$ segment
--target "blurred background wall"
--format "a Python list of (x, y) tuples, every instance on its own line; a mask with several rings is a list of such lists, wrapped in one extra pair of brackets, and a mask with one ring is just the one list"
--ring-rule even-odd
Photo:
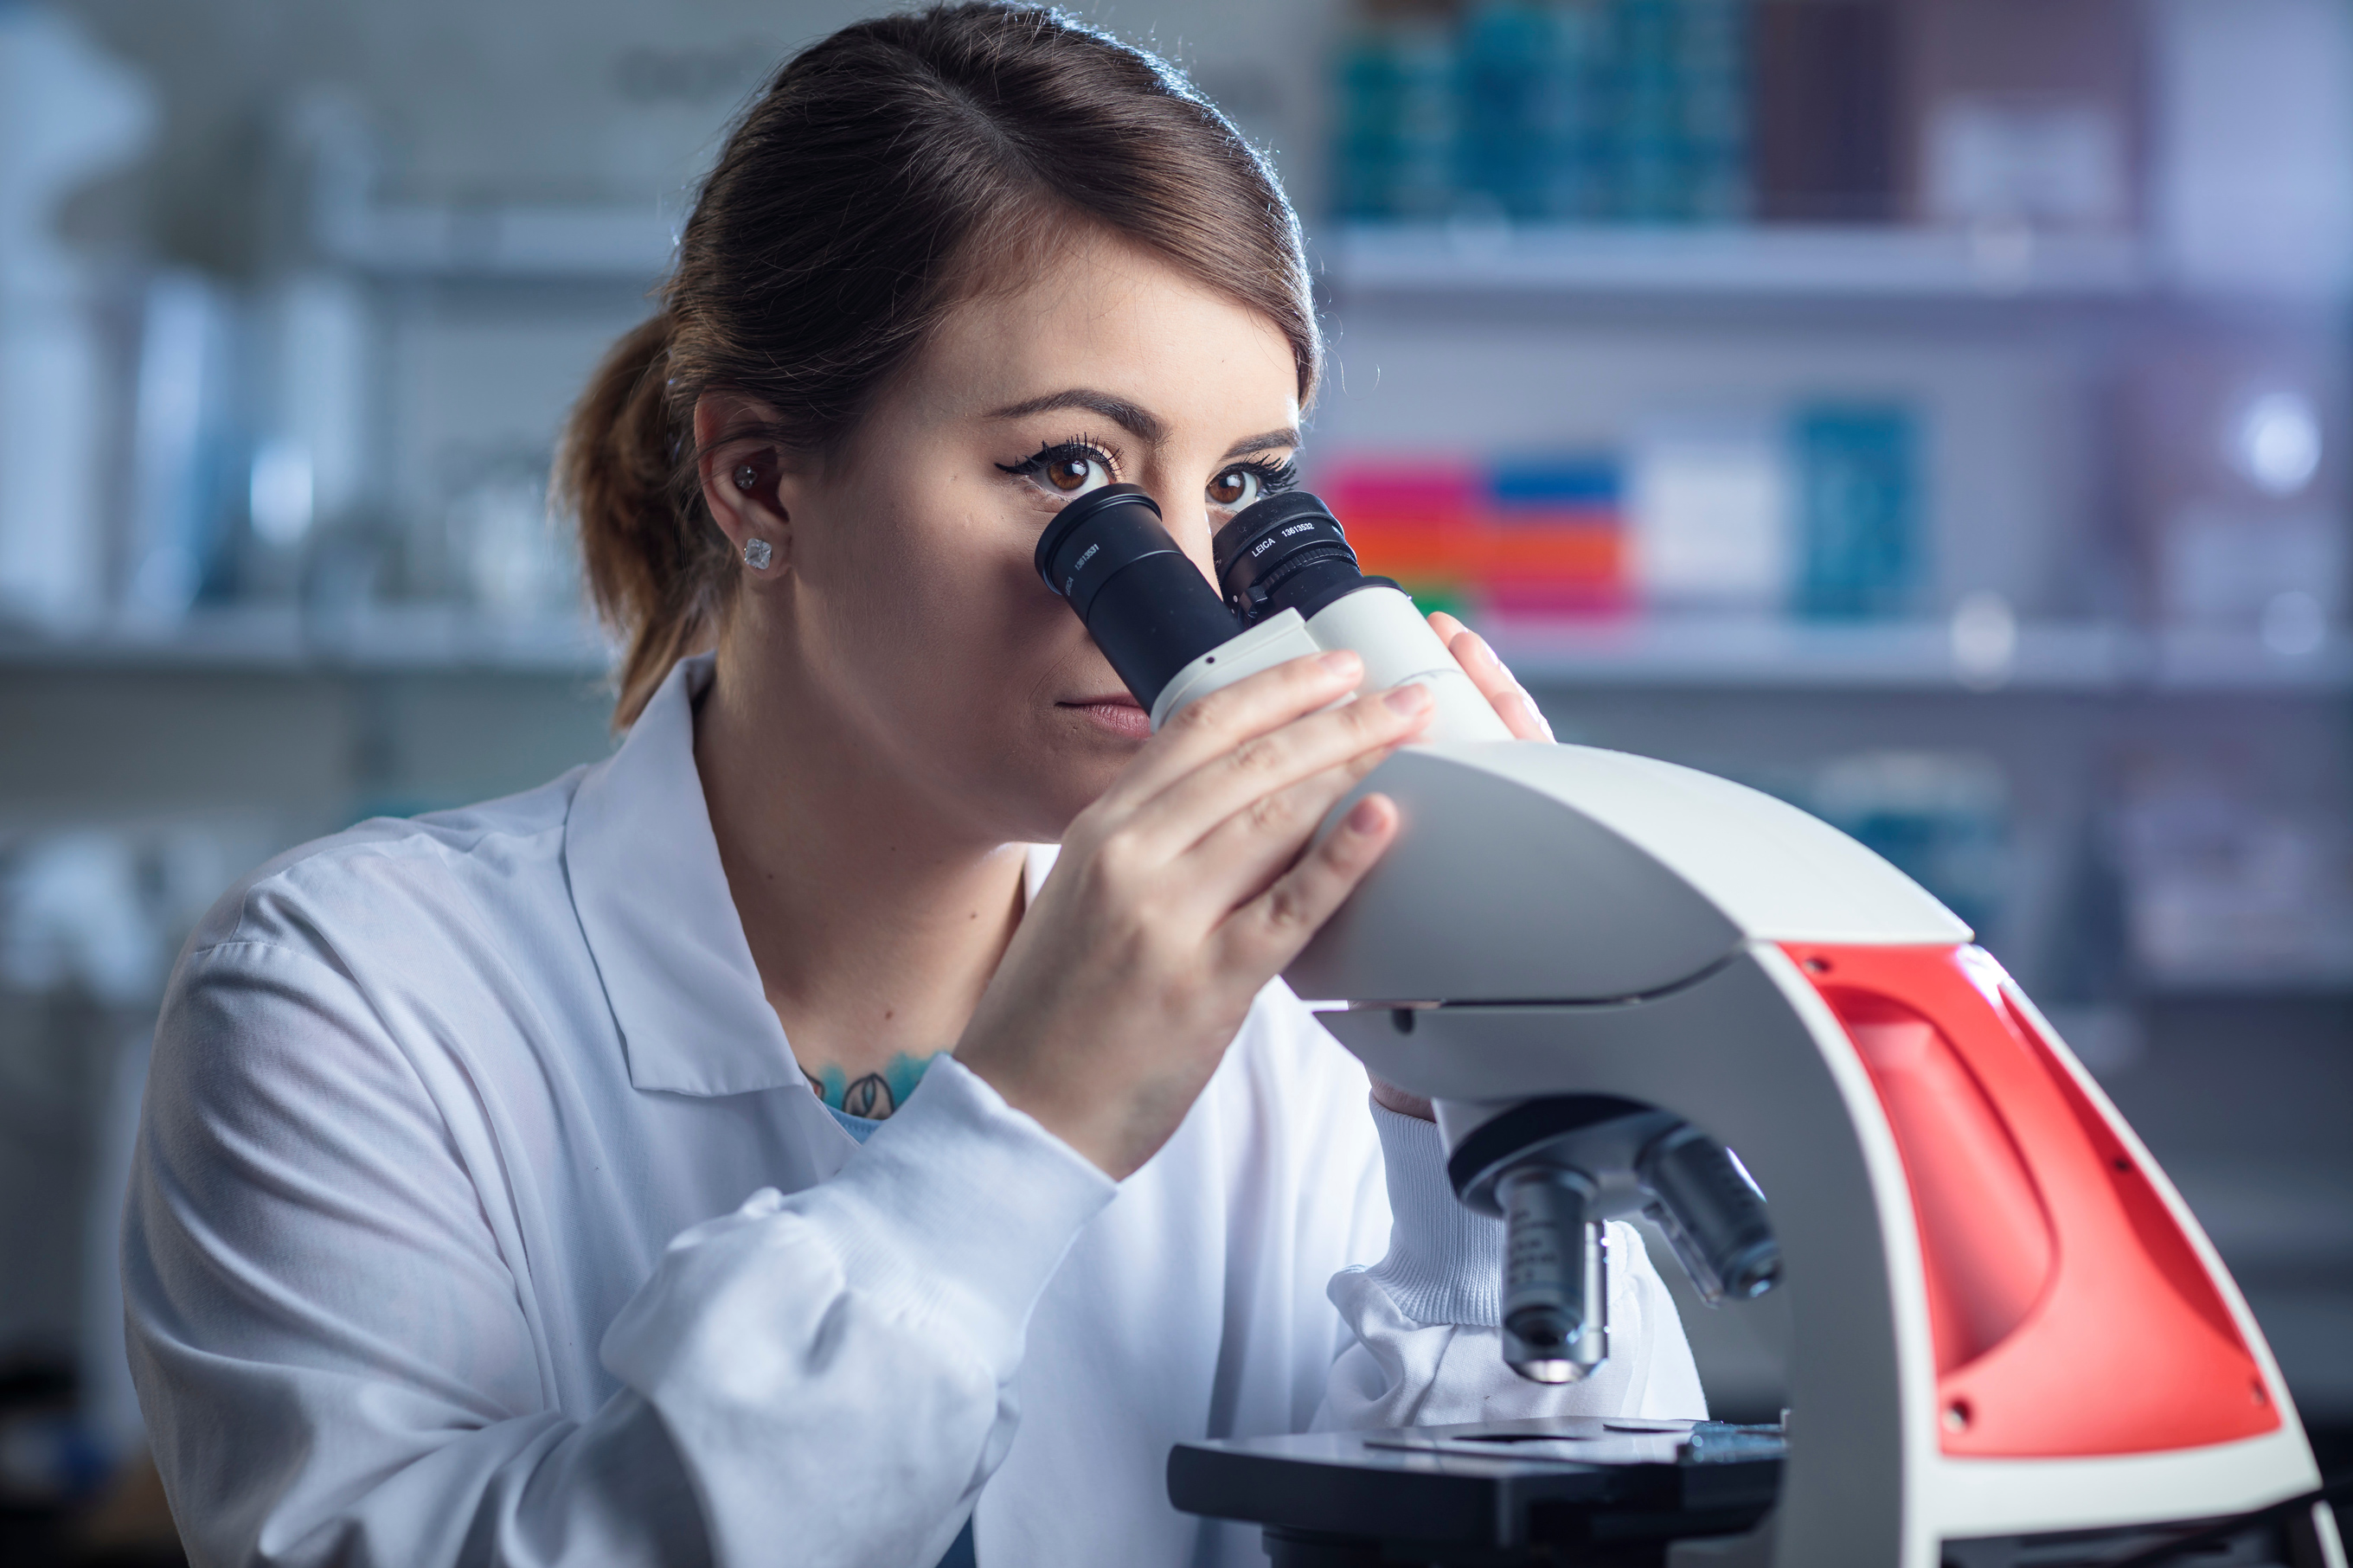
[[(1305, 217), (1335, 353), (1305, 462), (1377, 569), (1481, 620), (1564, 735), (1695, 763), (1773, 789), (1857, 833), (1938, 890), (2044, 1003), (2170, 1169), (2236, 1269), (2315, 1425), (2353, 1426), (2353, 654), (2347, 632), (2347, 288), (2353, 279), (2353, 12), (2337, 0), (1104, 0), (1093, 16), (1182, 63), (1277, 160)], [(281, 847), (375, 813), (426, 810), (531, 784), (607, 749), (605, 658), (543, 482), (559, 419), (606, 343), (636, 321), (726, 120), (784, 52), (870, 9), (807, 1), (0, 0), (0, 1511), (26, 1530), (110, 1498), (55, 1551), (135, 1547), (138, 1426), (121, 1372), (111, 1220), (156, 994), (190, 921), (238, 873)], [(1687, 1315), (1721, 1410), (1776, 1409), (1779, 1321), (1772, 1300)]]

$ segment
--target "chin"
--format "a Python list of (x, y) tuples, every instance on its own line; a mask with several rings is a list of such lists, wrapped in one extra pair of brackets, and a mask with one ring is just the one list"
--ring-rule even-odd
[(1059, 841), (1070, 820), (1090, 805), (1113, 784), (1144, 743), (1104, 733), (1090, 722), (1059, 724), (1050, 742), (1029, 753), (1030, 763), (1029, 798), (1037, 805), (1032, 816), (1039, 825), (1050, 825), (1052, 829), (1033, 841)]

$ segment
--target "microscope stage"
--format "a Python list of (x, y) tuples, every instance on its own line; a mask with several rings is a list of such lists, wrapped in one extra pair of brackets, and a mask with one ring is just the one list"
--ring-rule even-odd
[(1575, 1417), (1181, 1443), (1169, 1457), (1170, 1500), (1187, 1512), (1266, 1525), (1272, 1531), (1385, 1544), (1398, 1561), (1474, 1561), (1492, 1553), (1532, 1547), (1650, 1542), (1747, 1530), (1771, 1507), (1778, 1491), (1785, 1444), (1781, 1428), (1629, 1418)]

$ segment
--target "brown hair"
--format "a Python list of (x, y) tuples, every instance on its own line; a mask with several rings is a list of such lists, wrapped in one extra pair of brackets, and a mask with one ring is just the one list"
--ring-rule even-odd
[(701, 499), (691, 414), (702, 393), (722, 387), (766, 403), (780, 417), (768, 437), (819, 458), (839, 454), (870, 405), (961, 299), (1030, 274), (1027, 263), (1076, 228), (1091, 225), (1155, 253), (1185, 275), (1272, 321), (1291, 340), (1303, 404), (1313, 395), (1321, 351), (1296, 219), (1270, 166), (1219, 112), (1166, 63), (1049, 8), (969, 3), (873, 19), (840, 30), (785, 63), (735, 126), (702, 190), (654, 316), (614, 346), (571, 416), (557, 463), (556, 486), (576, 513), (588, 584), (600, 615), (628, 638), (615, 723), (630, 723), (677, 658), (709, 643), (738, 580), (726, 542)]

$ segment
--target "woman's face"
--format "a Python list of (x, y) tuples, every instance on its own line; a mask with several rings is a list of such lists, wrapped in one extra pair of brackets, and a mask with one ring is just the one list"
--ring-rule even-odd
[(783, 570), (751, 583), (731, 626), (767, 642), (754, 657), (793, 658), (828, 715), (959, 828), (1000, 840), (1051, 840), (1104, 789), (1149, 733), (1146, 719), (1066, 604), (1043, 586), (1031, 561), (1039, 534), (1063, 504), (1108, 482), (1138, 483), (1159, 503), (1169, 532), (1207, 574), (1214, 529), (1261, 494), (1289, 485), (1299, 417), (1293, 352), (1273, 322), (1193, 283), (1144, 251), (1093, 237), (1025, 288), (966, 302), (871, 412), (842, 460), (819, 472), (786, 473), (777, 496), (790, 521)]

